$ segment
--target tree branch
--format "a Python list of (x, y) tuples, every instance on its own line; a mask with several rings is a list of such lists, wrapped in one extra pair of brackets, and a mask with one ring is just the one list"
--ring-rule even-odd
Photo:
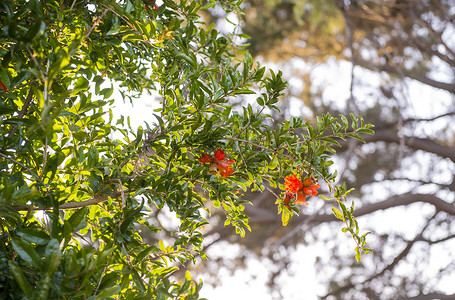
[[(18, 119), (22, 119), (24, 117), (31, 102), (33, 97), (33, 91), (31, 87), (30, 89), (22, 107), (22, 108), (17, 117)], [(10, 138), (16, 131), (18, 127), (18, 125), (13, 125), (8, 133), (7, 138)], [(3, 148), (3, 150), (5, 149), (7, 145), (6, 144)]]
[(403, 298), (405, 297), (400, 298), (400, 300), (430, 300), (434, 299), (445, 300), (454, 300), (455, 298), (455, 293), (450, 295), (448, 295), (440, 293), (430, 293), (426, 294), (421, 294), (417, 296), (413, 297), (409, 297)]
[(415, 72), (400, 67), (398, 71), (396, 67), (388, 65), (376, 65), (368, 61), (358, 58), (357, 59), (357, 64), (367, 69), (378, 72), (386, 72), (388, 73), (406, 77), (420, 82), (427, 85), (440, 89), (445, 90), (451, 93), (455, 94), (455, 83), (449, 83), (437, 81), (430, 78), (424, 75), (419, 74)]
[[(402, 120), (403, 124), (415, 122), (429, 122), (437, 120), (437, 119), (449, 116), (455, 116), (455, 112), (449, 112), (447, 113), (446, 113), (429, 118), (410, 118)], [(375, 125), (375, 130), (378, 131), (392, 128), (398, 125), (398, 122), (386, 122), (388, 123), (376, 124)]]
[[(400, 144), (401, 141), (404, 141), (404, 144), (408, 147), (415, 150), (420, 150), (431, 153), (435, 154), (441, 157), (450, 159), (451, 161), (455, 163), (455, 152), (452, 148), (446, 147), (428, 138), (406, 137), (399, 137), (396, 132), (388, 131), (376, 131), (374, 135), (362, 135), (366, 143), (370, 143), (382, 141), (388, 143), (395, 143)], [(343, 149), (346, 149), (347, 145), (347, 141), (339, 141)]]
[(352, 282), (333, 291), (320, 298), (325, 300), (329, 296), (338, 294), (342, 292), (347, 291), (353, 288), (358, 285), (363, 285), (369, 282), (378, 277), (382, 276), (385, 272), (393, 270), (400, 261), (406, 257), (409, 253), (414, 244), (422, 239), (423, 234), (428, 227), (431, 222), (436, 216), (438, 213), (437, 211), (427, 222), (420, 232), (416, 235), (414, 239), (409, 241), (406, 246), (401, 252), (401, 253), (396, 256), (391, 263), (390, 263), (379, 272), (371, 276), (365, 280), (360, 283), (356, 284)]

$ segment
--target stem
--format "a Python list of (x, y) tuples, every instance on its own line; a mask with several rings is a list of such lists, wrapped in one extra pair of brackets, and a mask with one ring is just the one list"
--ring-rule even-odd
[[(4, 154), (0, 152), (0, 156), (5, 157), (3, 158), (11, 160), (14, 163), (22, 167), (28, 171), (32, 177), (44, 186), (46, 186), (42, 181), (37, 174), (34, 174), (32, 170), (23, 164), (9, 156), (5, 155)], [(28, 209), (24, 209), (22, 210), (26, 210)]]
[(43, 163), (41, 172), (40, 177), (41, 180), (43, 180), (45, 170), (47, 161), (47, 153), (48, 143), (48, 139), (46, 136), (45, 140), (45, 144), (43, 148)]
[(106, 8), (103, 12), (97, 19), (93, 24), (91, 28), (89, 30), (84, 37), (81, 42), (85, 40), (91, 33), (93, 30), (99, 23), (106, 13), (110, 10), (111, 10), (110, 8)]
[[(31, 102), (33, 97), (33, 91), (30, 87), (30, 89), (27, 96), (23, 106), (19, 114), (18, 113), (18, 118), (21, 119), (24, 117)], [(14, 125), (10, 130), (8, 133), (7, 138), (11, 137), (16, 131), (18, 127), (18, 125)], [(3, 151), (6, 147), (6, 144), (3, 148)]]
[(279, 155), (282, 155), (290, 159), (295, 159), (291, 156), (286, 154), (280, 153), (276, 150), (263, 146), (254, 142), (242, 139), (240, 139), (236, 137), (224, 137), (224, 139), (233, 141), (240, 142), (252, 145), (261, 149), (267, 150)]

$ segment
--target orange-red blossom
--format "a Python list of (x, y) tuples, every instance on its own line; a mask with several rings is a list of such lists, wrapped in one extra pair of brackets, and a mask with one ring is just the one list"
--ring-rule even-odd
[(7, 87), (4, 85), (2, 81), (0, 81), (0, 89), (2, 89), (6, 91), (8, 91)]
[(306, 201), (306, 196), (316, 196), (318, 193), (317, 189), (320, 188), (320, 185), (316, 183), (316, 179), (312, 176), (307, 177), (302, 181), (299, 180), (295, 174), (290, 176), (286, 176), (285, 181), (285, 190), (290, 191), (285, 194), (283, 201), (286, 205), (290, 202), (293, 195), (291, 194), (296, 194), (296, 199), (294, 204), (303, 204), (307, 206), (309, 205)]
[(157, 1), (155, 0), (148, 0), (145, 7), (146, 9), (147, 10), (148, 10), (148, 6), (152, 6), (153, 4), (153, 8), (157, 11), (159, 7), (158, 6), (155, 2)]
[(235, 161), (231, 159), (225, 161), (226, 155), (223, 150), (219, 149), (215, 152), (215, 153), (213, 157), (206, 153), (203, 157), (197, 160), (201, 163), (210, 163), (209, 172), (210, 174), (215, 175), (217, 175), (218, 170), (223, 178), (230, 176), (233, 172), (233, 170), (229, 165), (235, 164)]

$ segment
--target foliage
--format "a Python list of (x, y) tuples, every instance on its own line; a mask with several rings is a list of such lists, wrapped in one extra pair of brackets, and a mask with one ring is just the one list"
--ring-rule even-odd
[[(272, 121), (268, 112), (278, 109), (277, 104), (286, 86), (281, 73), (268, 72), (253, 62), (251, 55), (234, 42), (233, 35), (224, 36), (200, 19), (200, 10), (212, 8), (217, 4), (213, 1), (204, 6), (195, 1), (166, 1), (159, 7), (152, 1), (22, 1), (3, 1), (0, 10), (2, 29), (0, 34), (1, 82), (0, 186), (1, 242), (0, 282), (5, 298), (99, 299), (114, 298), (137, 299), (198, 299), (202, 283), (193, 282), (188, 272), (183, 283), (170, 278), (180, 265), (202, 255), (203, 227), (206, 223), (205, 212), (210, 213), (209, 202), (225, 211), (227, 225), (233, 226), (241, 236), (250, 229), (244, 207), (248, 202), (241, 199), (239, 190), (262, 190), (284, 185), (284, 176), (297, 172), (301, 177), (309, 175), (326, 183), (342, 211), (335, 210), (335, 215), (346, 223), (345, 231), (350, 232), (356, 242), (358, 259), (362, 250), (369, 252), (350, 208), (345, 207), (346, 187), (332, 185), (337, 174), (329, 170), (336, 140), (351, 137), (362, 140), (361, 133), (373, 133), (361, 117), (335, 117), (325, 114), (313, 125), (298, 118), (292, 118), (273, 130), (268, 124)], [(132, 129), (125, 117), (114, 121), (112, 107), (116, 94), (135, 104), (144, 93), (159, 94), (161, 106), (142, 128)], [(181, 222), (176, 229), (155, 226), (145, 219), (155, 211), (167, 207)], [(299, 209), (295, 204), (277, 201), (284, 225)], [(148, 244), (143, 237), (157, 235), (160, 230), (171, 230), (174, 240)], [(230, 104), (231, 99), (243, 96), (257, 100), (236, 111)], [(238, 10), (238, 1), (222, 1), (225, 10)]]

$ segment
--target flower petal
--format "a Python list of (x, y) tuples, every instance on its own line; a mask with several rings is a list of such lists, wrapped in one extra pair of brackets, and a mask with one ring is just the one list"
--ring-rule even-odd
[(231, 159), (226, 161), (220, 162), (221, 163), (226, 166), (229, 165), (235, 164), (236, 163), (235, 160)]
[(303, 188), (303, 186), (301, 182), (294, 173), (290, 176), (286, 176), (285, 181), (285, 189), (292, 193), (295, 193)]
[(217, 163), (213, 162), (211, 162), (209, 168), (209, 173), (212, 175), (216, 175), (217, 173)]
[(286, 193), (284, 198), (283, 201), (285, 204), (289, 204), (292, 198), (293, 198), (293, 194), (289, 193)]
[(223, 166), (219, 164), (218, 163), (218, 168), (222, 177), (225, 178), (229, 176), (233, 173), (233, 169), (231, 167), (227, 166)]
[(226, 155), (223, 150), (219, 149), (215, 152), (214, 157), (215, 158), (219, 160), (219, 161), (223, 161), (226, 157)]
[(0, 89), (2, 89), (6, 91), (8, 91), (7, 87), (4, 85), (2, 81), (0, 81)]
[(298, 191), (296, 194), (297, 197), (295, 202), (293, 203), (298, 204), (302, 204), (307, 206), (309, 205), (306, 201), (306, 197), (304, 193), (302, 192), (304, 191)]
[(206, 153), (205, 152), (205, 156), (201, 158), (200, 158), (197, 160), (201, 163), (204, 163), (211, 162), (211, 157)]
[(304, 179), (302, 183), (304, 187), (308, 187), (312, 185), (314, 182), (311, 177), (306, 177), (308, 178)]

